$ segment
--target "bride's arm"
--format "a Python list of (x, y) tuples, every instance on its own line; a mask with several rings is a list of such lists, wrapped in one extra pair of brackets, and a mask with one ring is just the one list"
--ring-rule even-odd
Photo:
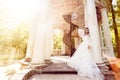
[(78, 29), (78, 32), (79, 36), (83, 38), (84, 34), (84, 30), (82, 29)]

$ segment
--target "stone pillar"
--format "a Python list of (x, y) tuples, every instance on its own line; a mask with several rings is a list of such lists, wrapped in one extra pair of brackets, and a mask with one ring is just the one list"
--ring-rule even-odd
[(95, 5), (95, 1), (93, 0), (86, 0), (85, 8), (86, 6), (85, 11), (86, 9), (85, 14), (86, 19), (85, 17), (86, 21), (85, 19), (86, 22), (87, 20), (86, 27), (89, 27), (90, 35), (92, 39), (93, 45), (92, 43), (93, 51), (93, 56), (97, 64), (98, 63), (102, 63), (103, 61), (102, 60), (101, 53), (100, 38), (98, 25), (96, 11)]
[(42, 27), (46, 27), (44, 25), (40, 25), (39, 23), (39, 26), (35, 26), (36, 30), (35, 36), (34, 39), (35, 37), (34, 44), (33, 53), (32, 58), (32, 62), (30, 63), (35, 64), (45, 63), (44, 62), (44, 57), (43, 59), (44, 49), (44, 43), (45, 39), (44, 35), (45, 37), (45, 32), (44, 28), (40, 28)]
[(103, 30), (101, 26), (100, 27), (100, 38), (101, 46), (104, 46), (104, 42), (103, 39), (104, 41), (103, 34), (102, 30)]
[(26, 57), (26, 58), (30, 57), (28, 58), (32, 58), (33, 52), (34, 45), (33, 47), (34, 43), (35, 37), (34, 39), (35, 35), (35, 26), (34, 28), (35, 24), (36, 19), (32, 19), (35, 20), (34, 23), (33, 21), (29, 30), (29, 36), (27, 48)]
[(32, 42), (30, 35), (29, 37), (30, 37), (28, 41), (27, 49), (26, 54), (26, 58), (29, 58), (27, 57), (31, 58), (32, 56), (32, 51), (33, 47), (32, 49), (33, 40)]
[[(35, 28), (34, 42), (33, 49), (32, 59), (31, 64), (39, 64), (44, 63), (45, 49), (46, 51), (45, 47), (46, 49), (45, 45), (46, 47), (46, 41), (45, 41), (47, 37), (48, 36), (50, 36), (45, 34), (49, 31), (46, 30), (49, 30), (48, 23), (49, 11), (48, 13), (49, 4), (48, 6), (49, 2), (48, 1), (50, 0), (38, 0), (38, 4), (37, 7), (38, 9), (35, 15), (36, 19), (34, 20), (35, 24), (33, 27)], [(48, 45), (49, 47), (49, 44)]]
[(54, 47), (53, 44), (53, 30), (52, 25), (49, 25), (48, 23), (46, 30), (46, 34), (45, 37), (46, 35), (45, 39), (45, 43), (44, 46), (45, 44), (44, 49), (44, 60), (50, 60), (51, 55), (53, 52)]
[(61, 52), (64, 56), (65, 54), (65, 46), (64, 42), (62, 42), (62, 47)]
[(101, 10), (102, 18), (102, 24), (104, 35), (105, 42), (105, 46), (106, 50), (105, 51), (105, 55), (109, 56), (110, 57), (115, 57), (114, 54), (112, 42), (110, 32), (110, 30), (108, 22), (107, 12), (106, 8), (102, 8)]
[[(103, 31), (102, 26), (98, 26), (100, 27), (100, 36), (101, 48), (105, 47), (104, 46), (104, 41), (103, 34), (102, 29)], [(104, 53), (101, 49), (102, 53), (102, 59), (104, 57)]]

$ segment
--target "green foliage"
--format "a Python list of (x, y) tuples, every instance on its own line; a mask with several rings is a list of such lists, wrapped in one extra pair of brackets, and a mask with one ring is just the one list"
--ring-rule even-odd
[(118, 43), (120, 43), (119, 38), (120, 40), (120, 0), (115, 0), (117, 1), (117, 5), (112, 5), (112, 1), (114, 0), (102, 0), (100, 1), (104, 1), (106, 5), (108, 13), (108, 17), (109, 23), (111, 29), (111, 33), (112, 41), (115, 53), (116, 56), (119, 57), (120, 57), (119, 49), (118, 49), (120, 44)]
[(116, 50), (116, 46), (115, 37), (114, 30), (112, 28), (111, 31), (111, 35), (113, 47), (116, 52), (115, 48)]
[(62, 37), (63, 35), (61, 31), (58, 31), (58, 32), (54, 34), (53, 38), (54, 44), (54, 49), (61, 49), (62, 47)]
[(27, 43), (29, 31), (28, 32), (29, 26), (28, 24), (19, 24), (18, 27), (17, 26), (13, 32), (13, 36), (11, 41), (12, 45), (12, 47), (17, 48), (15, 49), (20, 49), (20, 52), (21, 50), (23, 54), (24, 53), (26, 52)]
[(113, 20), (112, 13), (110, 12), (108, 12), (108, 17), (110, 18), (108, 18), (111, 30), (111, 33), (112, 41), (115, 53), (116, 53), (116, 43), (117, 45), (115, 38), (116, 37), (118, 36), (120, 39), (120, 0), (117, 0), (117, 5), (115, 6), (113, 6), (115, 13), (114, 12), (115, 16), (115, 19), (118, 33), (118, 35), (115, 35), (115, 34), (112, 18)]
[(13, 48), (17, 49), (14, 51), (16, 51), (15, 53), (15, 57), (16, 59), (20, 59), (24, 57), (26, 52), (27, 44), (29, 33), (28, 29), (29, 31), (29, 25), (24, 23), (20, 23), (22, 24), (18, 24), (14, 29), (10, 29), (5, 27), (0, 26), (0, 55), (3, 55), (1, 56), (0, 57), (0, 59), (3, 59), (1, 57), (4, 56), (6, 56), (5, 60), (6, 58), (7, 60), (10, 54), (11, 56), (11, 52), (12, 48)]

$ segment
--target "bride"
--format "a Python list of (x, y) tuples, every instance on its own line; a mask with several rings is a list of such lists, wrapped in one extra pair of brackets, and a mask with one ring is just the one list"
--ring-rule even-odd
[(69, 66), (73, 68), (77, 71), (78, 75), (82, 76), (86, 76), (92, 79), (93, 80), (104, 80), (104, 78), (102, 74), (94, 61), (91, 55), (92, 53), (92, 43), (89, 32), (89, 29), (86, 27), (84, 30), (80, 29), (78, 31), (79, 35), (81, 36), (83, 40), (82, 42), (78, 47), (74, 54), (70, 59), (68, 63)]

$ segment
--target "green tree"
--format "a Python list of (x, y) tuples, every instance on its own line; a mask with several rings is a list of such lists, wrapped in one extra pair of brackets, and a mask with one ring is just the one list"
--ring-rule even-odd
[(113, 23), (113, 27), (115, 34), (116, 47), (117, 56), (120, 58), (120, 49), (119, 51), (120, 47), (120, 40), (118, 28), (116, 21), (117, 17), (116, 14), (117, 16), (117, 12), (114, 10), (114, 6), (112, 4), (112, 0), (110, 0), (111, 7), (112, 19)]
[(54, 49), (61, 49), (62, 47), (62, 35), (63, 35), (61, 31), (59, 31), (56, 35), (55, 33), (53, 37), (54, 45)]
[[(118, 6), (117, 4), (117, 6), (112, 5), (112, 0), (103, 0), (106, 2), (108, 11), (109, 11), (109, 21), (111, 25), (111, 29), (114, 29), (111, 31), (114, 32), (114, 36), (112, 36), (114, 40), (112, 40), (116, 42), (115, 43), (113, 42), (115, 46), (115, 49), (114, 47), (116, 54), (117, 52), (117, 57), (119, 57), (120, 59), (120, 49), (119, 51), (120, 47), (120, 27), (119, 23), (120, 19), (120, 13), (119, 15), (120, 11), (120, 0), (117, 1)], [(113, 31), (113, 30), (114, 30), (115, 31)]]
[(19, 58), (24, 57), (26, 52), (27, 44), (29, 33), (28, 29), (29, 31), (29, 25), (27, 24), (22, 23), (18, 25), (14, 30), (12, 36), (11, 42), (11, 46), (16, 49), (16, 52), (15, 52), (17, 56), (18, 54), (17, 58)]
[(11, 47), (10, 44), (10, 39), (9, 41), (10, 37), (9, 39), (10, 31), (9, 29), (5, 29), (5, 28), (0, 26), (0, 60), (7, 60), (8, 58)]
[(11, 51), (14, 47), (15, 51), (15, 54), (13, 56), (15, 56), (16, 59), (20, 59), (24, 57), (26, 52), (27, 44), (29, 33), (29, 27), (30, 25), (25, 23), (21, 23), (17, 25), (16, 28), (11, 29), (4, 27), (3, 26), (1, 23), (0, 28), (0, 53), (1, 57), (0, 55), (0, 60), (4, 60), (2, 59), (6, 60), (9, 59), (9, 56), (12, 55), (11, 52)]

